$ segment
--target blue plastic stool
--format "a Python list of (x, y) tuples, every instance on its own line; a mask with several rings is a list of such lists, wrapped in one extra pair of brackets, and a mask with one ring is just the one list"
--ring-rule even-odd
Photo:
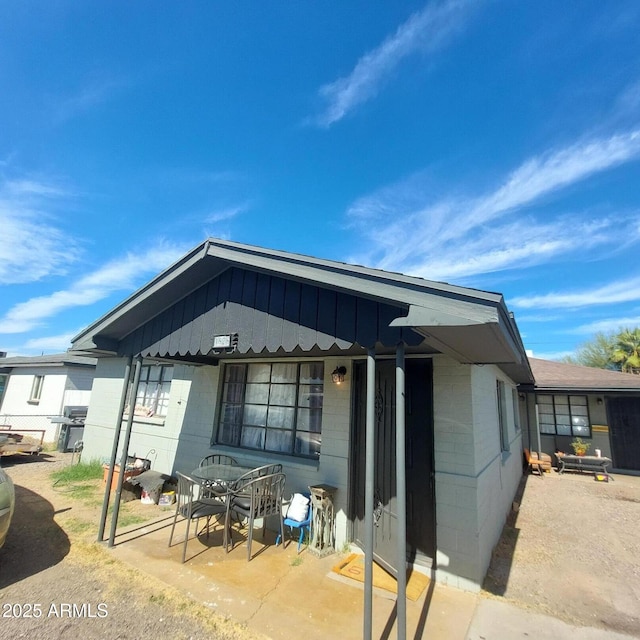
[[(291, 529), (298, 528), (300, 532), (298, 540), (298, 552), (299, 554), (304, 538), (305, 530), (310, 534), (312, 517), (312, 505), (309, 493), (303, 493), (304, 496), (310, 499), (307, 517), (304, 521), (299, 521), (288, 518), (284, 518), (284, 525), (290, 527)], [(281, 536), (279, 532), (275, 542), (277, 547), (280, 543)]]

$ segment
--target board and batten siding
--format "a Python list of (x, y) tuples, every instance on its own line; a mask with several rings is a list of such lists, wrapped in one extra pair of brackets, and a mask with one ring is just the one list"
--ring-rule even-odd
[(189, 294), (124, 338), (119, 347), (119, 355), (140, 354), (145, 357), (206, 356), (211, 352), (213, 335), (238, 334), (237, 354), (247, 354), (307, 352), (314, 350), (328, 351), (334, 348), (345, 350), (354, 345), (371, 346), (377, 341), (392, 347), (402, 340), (411, 345), (419, 344), (423, 339), (411, 330), (389, 326), (392, 320), (406, 314), (407, 308), (374, 301), (370, 299), (278, 277), (233, 267)]

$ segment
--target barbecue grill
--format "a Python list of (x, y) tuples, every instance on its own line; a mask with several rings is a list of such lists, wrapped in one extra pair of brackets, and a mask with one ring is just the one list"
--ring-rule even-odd
[(85, 422), (88, 406), (65, 406), (63, 409), (63, 415), (52, 417), (50, 422), (60, 424), (60, 428), (58, 440), (58, 452), (78, 451), (81, 447)]

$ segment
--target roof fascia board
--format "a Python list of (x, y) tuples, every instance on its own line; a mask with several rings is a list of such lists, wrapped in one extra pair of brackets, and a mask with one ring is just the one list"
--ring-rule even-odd
[[(456, 302), (462, 298), (476, 304), (497, 303), (503, 298), (500, 294), (485, 292), (385, 271), (323, 259), (319, 259), (275, 250), (263, 250), (257, 247), (211, 240), (208, 247), (209, 255), (227, 260), (231, 263), (294, 276), (312, 282), (322, 282), (349, 292), (365, 292), (378, 299), (389, 299), (408, 304), (419, 304), (425, 295), (430, 295), (442, 301), (442, 294), (456, 297)], [(327, 278), (328, 272), (333, 277)], [(429, 289), (435, 291), (431, 295)]]
[[(90, 368), (95, 367), (95, 363), (81, 362), (76, 362), (72, 359), (67, 360), (51, 361), (42, 360), (30, 362), (0, 363), (0, 369), (5, 370), (31, 368), (75, 367), (86, 368)], [(95, 356), (88, 356), (95, 360)]]
[(533, 393), (565, 393), (570, 394), (581, 393), (596, 394), (619, 393), (631, 393), (640, 394), (640, 384), (638, 388), (626, 387), (591, 387), (581, 386), (577, 387), (561, 386), (547, 386), (536, 386), (532, 389), (527, 389), (528, 392)]

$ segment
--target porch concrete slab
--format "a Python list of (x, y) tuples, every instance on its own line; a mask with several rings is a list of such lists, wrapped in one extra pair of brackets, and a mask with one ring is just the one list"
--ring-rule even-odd
[[(264, 545), (258, 528), (252, 547), (252, 560), (247, 563), (247, 547), (243, 535), (234, 531), (235, 548), (226, 555), (222, 545), (222, 527), (216, 525), (207, 539), (205, 533), (195, 540), (191, 532), (187, 548), (187, 562), (182, 564), (181, 559), (185, 522), (178, 523), (172, 548), (168, 547), (172, 515), (138, 528), (131, 528), (117, 535), (112, 552), (117, 558), (173, 587), (216, 612), (275, 640), (290, 638), (293, 631), (304, 632), (306, 640), (322, 640), (336, 636), (343, 640), (360, 640), (363, 636), (363, 584), (340, 576), (331, 570), (343, 556), (337, 553), (320, 559), (304, 548), (298, 555), (296, 543), (287, 541), (285, 548), (274, 546), (274, 534), (268, 530)], [(449, 640), (465, 640), (479, 596), (450, 587), (430, 583), (417, 601), (407, 600), (407, 637)], [(373, 638), (396, 637), (395, 594), (374, 588), (373, 605)]]

